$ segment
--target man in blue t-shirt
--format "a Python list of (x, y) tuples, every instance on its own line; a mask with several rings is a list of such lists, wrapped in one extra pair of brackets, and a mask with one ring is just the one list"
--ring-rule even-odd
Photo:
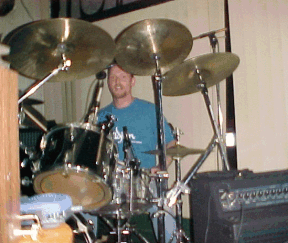
[[(140, 162), (140, 167), (143, 168), (150, 169), (151, 173), (156, 173), (160, 167), (155, 165), (155, 155), (151, 155), (143, 152), (157, 149), (157, 144), (158, 144), (156, 112), (155, 105), (149, 102), (133, 97), (132, 93), (132, 89), (135, 85), (135, 77), (131, 74), (126, 72), (117, 65), (113, 65), (109, 70), (108, 75), (108, 87), (113, 99), (113, 102), (99, 111), (98, 118), (98, 122), (100, 123), (106, 120), (106, 115), (114, 115), (117, 120), (113, 128), (113, 137), (118, 146), (119, 160), (124, 161), (123, 142), (124, 134), (123, 127), (127, 127), (128, 134), (136, 157)], [(164, 126), (166, 149), (176, 144), (173, 137), (172, 132), (166, 120), (164, 118)], [(168, 242), (175, 227), (175, 223), (173, 219), (169, 214), (165, 218), (166, 224), (165, 222), (166, 233), (165, 231), (166, 242)], [(167, 168), (171, 162), (171, 158), (166, 158)], [(154, 228), (157, 221), (153, 220)], [(154, 211), (157, 210), (154, 206)]]
[[(159, 168), (155, 166), (155, 155), (146, 154), (145, 151), (155, 150), (157, 145), (157, 127), (155, 105), (147, 101), (141, 100), (132, 96), (132, 88), (135, 84), (135, 77), (121, 69), (119, 66), (115, 65), (109, 69), (108, 83), (108, 87), (113, 99), (112, 103), (100, 110), (98, 117), (98, 122), (102, 122), (106, 120), (106, 115), (114, 115), (117, 120), (115, 123), (113, 130), (114, 141), (118, 144), (119, 159), (123, 161), (124, 159), (123, 144), (123, 126), (127, 127), (130, 140), (136, 156), (140, 162), (141, 167), (146, 169), (151, 168), (153, 173)], [(175, 144), (172, 132), (166, 120), (164, 120), (165, 140), (168, 148)]]

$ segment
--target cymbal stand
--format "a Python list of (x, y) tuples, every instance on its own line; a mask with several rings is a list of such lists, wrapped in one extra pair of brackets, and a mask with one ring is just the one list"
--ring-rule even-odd
[(170, 207), (175, 204), (176, 200), (180, 193), (185, 191), (189, 191), (188, 187), (187, 185), (202, 165), (213, 149), (217, 143), (219, 150), (220, 154), (224, 165), (225, 165), (227, 170), (230, 170), (230, 165), (229, 165), (226, 151), (223, 140), (220, 133), (218, 125), (214, 117), (213, 109), (212, 108), (208, 93), (208, 90), (205, 82), (202, 77), (200, 69), (196, 69), (196, 74), (198, 75), (199, 79), (198, 89), (201, 90), (208, 112), (211, 123), (214, 131), (214, 135), (204, 153), (200, 156), (196, 162), (192, 167), (184, 178), (179, 182), (177, 182), (175, 186), (167, 193), (166, 200), (167, 205)]
[(66, 58), (64, 54), (62, 54), (62, 59), (63, 63), (62, 63), (56, 68), (48, 75), (43, 79), (35, 82), (30, 86), (18, 100), (18, 104), (22, 103), (24, 100), (33, 94), (44, 84), (50, 79), (56, 75), (61, 71), (67, 71), (71, 65), (71, 60)]
[[(176, 223), (176, 228), (172, 235), (170, 240), (169, 243), (171, 243), (174, 237), (176, 237), (176, 242), (179, 243), (190, 242), (190, 240), (186, 235), (182, 227), (182, 208), (183, 202), (181, 197), (181, 193), (180, 193), (177, 198), (176, 205), (176, 215), (175, 219)], [(174, 156), (172, 157), (175, 162), (175, 175), (176, 183), (177, 183), (181, 181), (181, 171), (180, 160), (184, 157), (178, 156)], [(176, 144), (179, 145), (180, 143), (180, 134), (183, 134), (178, 127), (174, 131), (176, 139)], [(185, 242), (184, 240), (185, 238)]]
[[(164, 125), (164, 121), (162, 103), (162, 76), (159, 63), (160, 56), (155, 53), (153, 57), (155, 61), (156, 69), (155, 75), (152, 78), (155, 85), (156, 93), (155, 97), (156, 111), (157, 128), (158, 142), (158, 149), (160, 150), (159, 161), (160, 171), (166, 171), (166, 155), (165, 140)], [(158, 193), (159, 197), (164, 200), (159, 200), (158, 210), (162, 211), (164, 208), (164, 201), (166, 191), (168, 186), (167, 179), (163, 178), (159, 178), (158, 188)], [(158, 233), (159, 243), (165, 243), (165, 214), (160, 214), (158, 218)]]
[[(221, 108), (220, 95), (220, 85), (218, 82), (216, 85), (217, 109), (217, 119), (219, 127), (219, 131), (221, 138), (222, 140), (223, 138), (223, 120)], [(219, 51), (219, 43), (217, 38), (215, 34), (217, 32), (213, 32), (208, 35), (210, 42), (210, 43), (213, 53), (216, 53), (216, 45), (218, 48), (218, 53)], [(223, 170), (227, 170), (227, 169), (224, 163), (222, 165)], [(223, 160), (222, 161), (223, 163)]]

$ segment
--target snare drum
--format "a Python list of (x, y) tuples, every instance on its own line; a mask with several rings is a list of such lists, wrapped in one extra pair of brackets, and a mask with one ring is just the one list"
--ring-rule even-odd
[(112, 139), (107, 136), (97, 127), (92, 127), (88, 124), (69, 124), (65, 126), (54, 128), (42, 140), (43, 152), (40, 161), (40, 170), (36, 173), (34, 181), (34, 188), (37, 193), (59, 193), (68, 194), (72, 199), (74, 205), (83, 206), (83, 210), (94, 210), (109, 203), (112, 198), (112, 192), (110, 186), (112, 182), (112, 173), (115, 167), (115, 156), (117, 153), (117, 148)]
[(120, 213), (120, 215), (125, 217), (129, 215), (140, 214), (148, 210), (152, 206), (151, 201), (152, 197), (152, 193), (149, 188), (150, 181), (149, 170), (145, 169), (139, 169), (134, 176), (130, 169), (120, 164), (117, 164), (114, 173), (112, 186), (113, 194), (113, 198), (111, 202), (107, 205), (98, 210), (97, 213), (101, 215), (115, 215)]

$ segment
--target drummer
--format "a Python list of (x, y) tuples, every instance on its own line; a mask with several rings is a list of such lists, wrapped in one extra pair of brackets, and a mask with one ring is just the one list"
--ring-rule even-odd
[[(113, 132), (114, 140), (118, 145), (119, 157), (120, 160), (124, 160), (123, 143), (124, 136), (123, 131), (123, 127), (126, 126), (128, 131), (130, 140), (137, 159), (140, 160), (140, 164), (141, 168), (151, 169), (151, 173), (155, 173), (160, 170), (159, 165), (155, 165), (155, 155), (142, 153), (146, 151), (155, 150), (157, 145), (157, 126), (155, 105), (147, 101), (132, 96), (132, 88), (135, 86), (136, 80), (133, 74), (128, 73), (115, 64), (116, 65), (111, 66), (108, 72), (108, 87), (113, 99), (112, 103), (105, 107), (99, 111), (98, 120), (100, 123), (106, 120), (106, 115), (114, 115), (117, 120), (115, 123)], [(165, 118), (164, 120), (165, 140), (168, 148), (176, 144), (171, 130)], [(175, 227), (171, 217), (168, 223), (166, 218), (166, 241), (167, 243)], [(172, 160), (171, 158), (167, 158), (166, 166), (168, 167)]]
[[(157, 145), (157, 129), (155, 105), (147, 101), (133, 97), (132, 93), (132, 89), (135, 85), (136, 81), (135, 76), (126, 72), (117, 65), (113, 65), (109, 70), (108, 75), (108, 87), (113, 99), (113, 102), (99, 111), (98, 118), (98, 122), (102, 122), (106, 120), (106, 116), (111, 114), (115, 116), (117, 120), (114, 126), (114, 140), (118, 145), (119, 159), (124, 161), (123, 142), (124, 137), (123, 132), (123, 127), (126, 126), (128, 131), (132, 146), (138, 159), (140, 160), (142, 168), (151, 169), (151, 172), (154, 173), (159, 170), (159, 166), (155, 166), (155, 155), (151, 155), (143, 152), (153, 150), (155, 150)], [(165, 119), (164, 126), (166, 143), (168, 148), (176, 144), (170, 128)], [(167, 168), (171, 162), (171, 159), (167, 159)]]

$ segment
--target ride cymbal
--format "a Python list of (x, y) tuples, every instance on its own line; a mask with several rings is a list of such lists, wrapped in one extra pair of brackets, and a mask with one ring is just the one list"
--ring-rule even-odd
[(230, 53), (214, 53), (202, 55), (185, 61), (183, 63), (164, 74), (163, 83), (163, 96), (178, 96), (190, 94), (200, 91), (198, 85), (200, 82), (199, 76), (197, 72), (201, 75), (202, 79), (206, 84), (207, 89), (208, 88), (218, 83), (232, 74), (234, 70), (238, 67), (240, 60), (238, 56), (234, 54)]
[[(167, 149), (166, 150), (166, 154), (167, 156), (176, 157), (185, 157), (186, 155), (193, 154), (200, 154), (206, 151), (201, 149), (196, 149), (188, 148), (179, 144), (175, 144), (177, 145), (171, 147)], [(159, 150), (150, 150), (152, 151), (147, 151), (143, 153), (154, 155), (159, 155), (161, 151)]]
[(64, 58), (71, 60), (72, 64), (67, 72), (60, 72), (49, 81), (69, 81), (77, 79), (81, 79), (97, 73), (105, 68), (111, 63), (114, 57), (115, 47), (114, 41), (110, 35), (100, 28), (86, 21), (69, 18), (58, 18), (38, 21), (27, 24), (20, 28), (5, 41), (11, 48), (10, 54), (4, 58), (11, 63), (11, 67), (23, 75), (33, 79), (42, 79), (50, 73), (61, 64)]
[(128, 27), (121, 32), (116, 39), (116, 51), (115, 58), (117, 63), (125, 70), (131, 73), (142, 76), (150, 75), (154, 75), (156, 71), (155, 57), (157, 57), (162, 73), (166, 72), (183, 61), (189, 54), (191, 50), (193, 42), (192, 36), (189, 30), (183, 25), (175, 21), (167, 19), (146, 19), (133, 24)]

